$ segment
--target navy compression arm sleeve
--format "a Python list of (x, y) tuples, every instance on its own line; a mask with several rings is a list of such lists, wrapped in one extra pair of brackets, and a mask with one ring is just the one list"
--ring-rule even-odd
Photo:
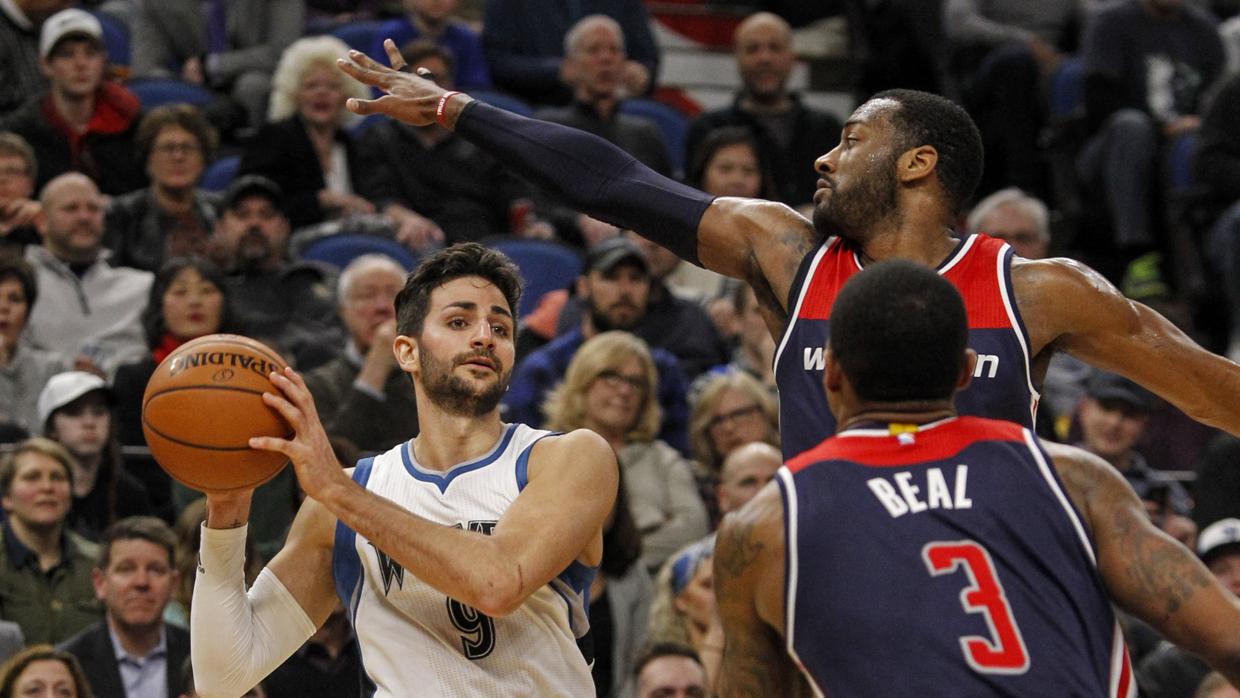
[(632, 230), (669, 249), (683, 259), (700, 266), (697, 250), (697, 227), (713, 197), (658, 174), (612, 144), (596, 136), (568, 127), (516, 115), (475, 100), (466, 105), (456, 121), (456, 132), (486, 150), (516, 172), (544, 188), (570, 206), (608, 223)]

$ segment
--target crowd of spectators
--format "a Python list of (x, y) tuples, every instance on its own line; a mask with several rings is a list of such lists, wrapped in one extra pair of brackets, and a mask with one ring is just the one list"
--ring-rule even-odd
[[(207, 0), (0, 0), (0, 591), (0, 698), (37, 682), (77, 696), (195, 696), (186, 631), (204, 502), (159, 469), (145, 449), (140, 409), (145, 385), (160, 361), (192, 339), (224, 331), (267, 341), (302, 372), (342, 465), (415, 437), (418, 405), (393, 355), (394, 300), (413, 259), (455, 241), (535, 241), (570, 252), (581, 272), (521, 319), (518, 360), (501, 406), (505, 420), (553, 430), (593, 429), (613, 446), (621, 469), (620, 492), (605, 531), (604, 561), (590, 591), (598, 696), (708, 695), (723, 648), (711, 581), (712, 531), (770, 480), (781, 463), (773, 361), (780, 329), (761, 313), (758, 290), (695, 267), (635, 234), (568, 209), (447, 128), (356, 117), (344, 103), (372, 95), (334, 67), (351, 46), (332, 32), (360, 20), (375, 23), (370, 43), (352, 46), (386, 63), (383, 38), (393, 38), (412, 69), (425, 68), (441, 86), (505, 99), (540, 118), (593, 132), (655, 170), (715, 195), (768, 198), (808, 213), (815, 188), (814, 161), (836, 146), (845, 114), (823, 111), (790, 86), (797, 61), (793, 34), (820, 15), (841, 14), (850, 24), (857, 95), (888, 86), (933, 89), (958, 99), (976, 119), (986, 145), (985, 179), (960, 232), (1000, 236), (1024, 259), (1071, 255), (1098, 267), (1131, 296), (1155, 306), (1217, 352), (1240, 358), (1240, 76), (1224, 25), (1240, 6), (1219, 0), (955, 0), (826, 3), (811, 19), (794, 2), (705, 3), (751, 10), (734, 28), (735, 93), (724, 107), (686, 116), (683, 154), (654, 122), (624, 111), (626, 101), (659, 95), (661, 58), (647, 5), (640, 0), (479, 0), (468, 19), (456, 0)], [(1193, 549), (1232, 590), (1240, 589), (1240, 439), (1202, 428), (1133, 383), (1059, 355), (1046, 368), (1038, 428), (1043, 437), (1080, 445), (1123, 473), (1163, 531)], [(251, 696), (361, 695), (357, 644), (345, 612), (341, 609)], [(1126, 620), (1133, 663), (1147, 695), (1172, 697), (1219, 689), (1198, 659)], [(256, 492), (249, 565), (280, 547), (301, 495), (287, 470)], [(205, 89), (207, 101), (145, 107), (126, 79), (167, 79)], [(371, 251), (334, 264), (304, 253), (321, 241), (354, 234), (377, 241)], [(121, 23), (133, 41), (130, 63), (110, 66), (104, 23)], [(208, 169), (231, 160), (237, 173), (208, 188)]]

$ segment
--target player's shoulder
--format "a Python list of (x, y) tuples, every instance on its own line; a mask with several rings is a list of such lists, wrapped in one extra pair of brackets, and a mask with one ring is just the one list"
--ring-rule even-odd
[(594, 431), (582, 428), (562, 433), (551, 433), (539, 439), (535, 446), (536, 450), (531, 454), (531, 458), (546, 459), (555, 459), (577, 455), (584, 457), (610, 454), (614, 457), (614, 453), (606, 440)]
[(1076, 284), (1091, 283), (1102, 278), (1096, 271), (1079, 261), (1063, 257), (1054, 257), (1038, 259), (1030, 259), (1014, 256), (1012, 262), (1012, 273), (1013, 283), (1017, 285)]
[(544, 435), (532, 444), (528, 462), (528, 469), (530, 480), (545, 474), (570, 470), (576, 473), (588, 473), (601, 477), (608, 477), (618, 468), (615, 453), (609, 443), (595, 432), (587, 429), (577, 429), (570, 432)]

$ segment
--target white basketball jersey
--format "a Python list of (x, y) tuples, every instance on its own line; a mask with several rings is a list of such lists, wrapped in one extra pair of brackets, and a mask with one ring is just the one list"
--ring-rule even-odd
[[(366, 677), (374, 684), (365, 695), (395, 698), (415, 696), (594, 696), (588, 633), (587, 594), (596, 569), (575, 562), (506, 617), (492, 618), (431, 588), (345, 525), (337, 523), (333, 556), (335, 586), (353, 621)], [(358, 463), (352, 478), (367, 489), (431, 521), (488, 535), (525, 485), (529, 454), (535, 442), (551, 433), (509, 423), (495, 448), (483, 457), (440, 471), (425, 470), (415, 462), (409, 442)]]

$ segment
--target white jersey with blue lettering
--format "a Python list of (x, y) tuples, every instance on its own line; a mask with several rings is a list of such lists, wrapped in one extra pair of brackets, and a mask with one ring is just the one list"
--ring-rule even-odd
[[(333, 573), (336, 589), (351, 617), (359, 643), (366, 682), (366, 695), (392, 698), (412, 696), (593, 696), (595, 691), (590, 671), (592, 656), (588, 633), (587, 594), (596, 569), (574, 562), (556, 578), (527, 598), (517, 610), (502, 618), (490, 618), (432, 588), (349, 528), (338, 522), (333, 549)], [(488, 535), (526, 484), (529, 454), (536, 441), (552, 433), (517, 424), (506, 424), (497, 445), (486, 456), (434, 472), (417, 465), (409, 441), (358, 463), (352, 478), (365, 488), (431, 521)]]

